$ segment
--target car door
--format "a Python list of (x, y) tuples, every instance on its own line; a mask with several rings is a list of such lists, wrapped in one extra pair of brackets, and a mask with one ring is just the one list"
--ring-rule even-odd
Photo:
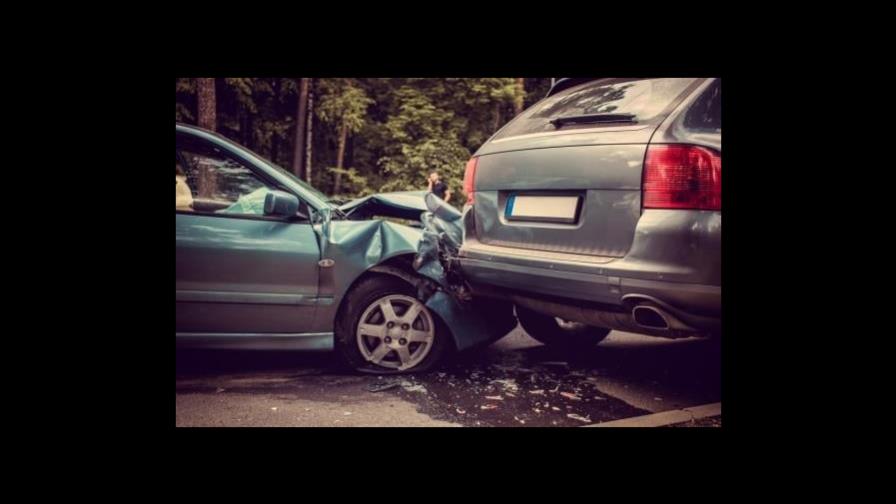
[(319, 245), (309, 219), (310, 211), (306, 203), (301, 202), (299, 214), (289, 219), (264, 216), (264, 195), (271, 190), (284, 190), (258, 167), (219, 144), (194, 135), (178, 133), (176, 151), (178, 195), (176, 209), (176, 332), (181, 333), (301, 333), (309, 331), (312, 326), (317, 302)]

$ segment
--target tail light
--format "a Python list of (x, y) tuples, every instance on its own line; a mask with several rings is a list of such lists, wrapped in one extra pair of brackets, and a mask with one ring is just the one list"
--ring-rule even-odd
[(644, 208), (663, 209), (680, 209), (721, 210), (721, 155), (713, 150), (698, 146), (673, 144), (661, 145), (648, 146), (644, 169), (643, 202)]
[(463, 188), (467, 198), (466, 204), (474, 204), (475, 181), (475, 175), (478, 159), (478, 157), (472, 157), (466, 165), (464, 175)]

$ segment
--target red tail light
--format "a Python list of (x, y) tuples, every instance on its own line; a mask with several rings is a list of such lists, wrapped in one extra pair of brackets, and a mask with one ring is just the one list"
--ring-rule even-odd
[(721, 155), (713, 150), (703, 147), (688, 145), (667, 144), (669, 145), (652, 145), (648, 147), (644, 168), (643, 201), (644, 208), (663, 209), (682, 209), (721, 210)]
[(478, 157), (472, 157), (466, 165), (463, 184), (463, 188), (467, 198), (466, 204), (473, 204), (474, 202), (475, 183), (474, 183)]

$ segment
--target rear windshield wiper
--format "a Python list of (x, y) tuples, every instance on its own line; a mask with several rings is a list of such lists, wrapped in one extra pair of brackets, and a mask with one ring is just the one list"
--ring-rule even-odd
[(549, 121), (552, 124), (557, 128), (561, 127), (565, 124), (605, 123), (632, 123), (636, 122), (636, 116), (633, 114), (623, 114), (601, 113), (599, 114), (591, 114), (568, 116), (559, 117)]

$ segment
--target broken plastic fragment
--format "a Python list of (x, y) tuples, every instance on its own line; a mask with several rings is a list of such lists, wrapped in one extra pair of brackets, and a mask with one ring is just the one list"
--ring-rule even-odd
[(400, 383), (404, 390), (410, 392), (416, 392), (427, 393), (426, 389), (423, 385), (419, 384), (414, 384), (408, 381), (404, 381)]
[(572, 419), (587, 423), (591, 423), (591, 421), (590, 417), (584, 417), (580, 415), (574, 413), (570, 413), (566, 416)]
[(401, 383), (396, 381), (397, 382), (392, 382), (381, 384), (375, 384), (368, 388), (368, 391), (373, 392), (379, 392), (392, 389), (401, 386)]
[(518, 392), (518, 385), (514, 379), (496, 379), (498, 380), (493, 380), (488, 383), (501, 385), (505, 391)]

